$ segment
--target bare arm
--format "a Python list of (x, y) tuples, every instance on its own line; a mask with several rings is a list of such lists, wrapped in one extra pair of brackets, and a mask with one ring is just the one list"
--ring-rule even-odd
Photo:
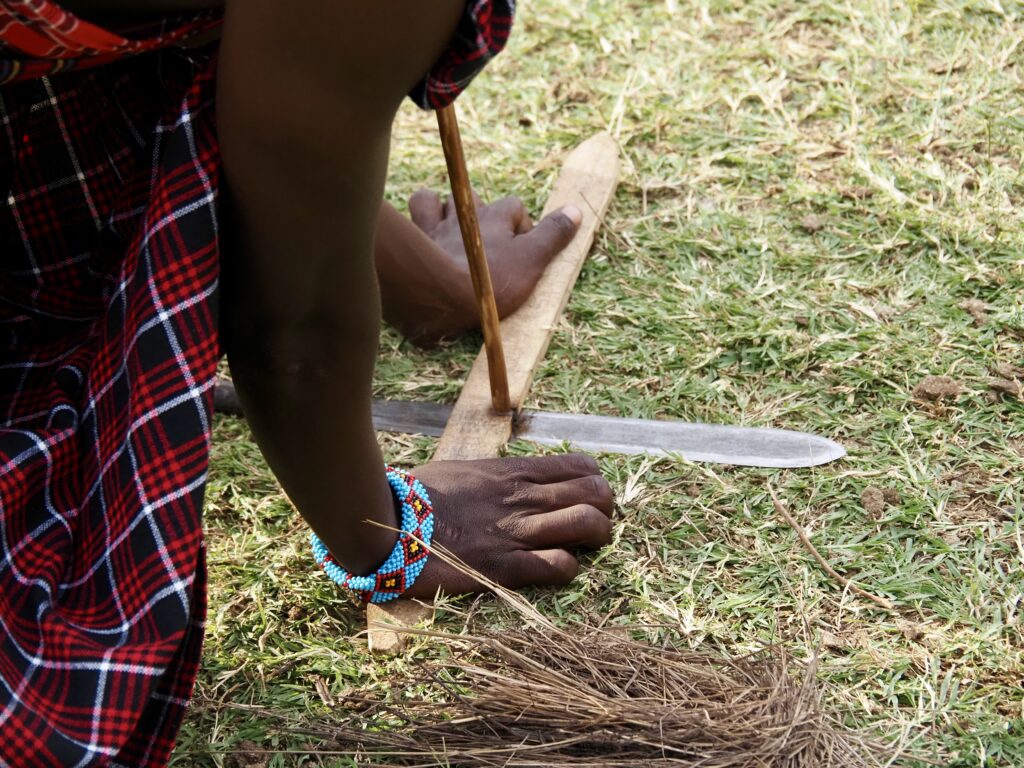
[[(370, 419), (370, 392), (382, 308), (373, 258), (393, 115), (405, 93), (426, 72), (448, 40), (465, 0), (364, 2), (360, 0), (310, 0), (299, 7), (284, 0), (231, 0), (227, 5), (218, 84), (218, 115), (226, 184), (222, 207), (222, 329), (236, 384), (257, 442), (291, 499), (341, 563), (358, 574), (376, 570), (394, 544), (394, 534), (368, 522), (395, 526), (397, 518)], [(534, 459), (431, 463), (415, 470), (436, 503), (435, 539), (498, 582), (511, 586), (569, 581), (578, 566), (568, 547), (602, 545), (610, 539), (611, 492), (592, 459), (580, 456), (554, 456)], [(429, 243), (435, 257), (445, 234), (444, 216), (420, 218), (419, 226), (393, 215), (382, 236), (392, 255), (411, 252), (401, 246)], [(411, 594), (425, 596), (440, 588), (455, 592), (474, 589), (476, 584), (432, 557)], [(132, 0), (131, 8), (142, 11), (194, 9), (200, 0)], [(129, 0), (81, 0), (74, 5), (89, 12), (125, 8)], [(527, 225), (511, 208), (497, 218), (512, 224), (506, 240), (513, 243)], [(458, 271), (433, 270), (447, 281)], [(551, 226), (573, 229), (568, 219)], [(389, 275), (397, 266), (384, 259)]]
[(396, 517), (370, 415), (372, 376), (377, 349), (381, 308), (373, 260), (373, 241), (387, 166), (391, 121), (403, 96), (439, 55), (454, 28), (462, 0), (429, 3), (401, 0), (380, 4), (338, 0), (318, 0), (304, 5), (298, 14), (290, 3), (271, 0), (243, 0), (228, 5), (222, 45), (218, 105), (224, 165), (234, 211), (235, 241), (225, 249), (223, 329), (233, 374), (256, 439), (285, 490), (334, 554), (354, 572), (371, 572), (386, 558), (395, 534), (364, 523), (368, 520), (394, 526)]

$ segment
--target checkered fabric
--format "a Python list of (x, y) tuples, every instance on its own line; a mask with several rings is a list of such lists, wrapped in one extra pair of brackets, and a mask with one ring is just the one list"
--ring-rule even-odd
[(218, 156), (212, 116), (213, 63), (170, 51), (84, 72), (0, 87), (0, 325), (0, 764), (34, 766), (104, 764), (165, 765), (198, 669), (205, 610), (205, 574), (200, 512), (207, 467), (213, 380), (218, 357), (215, 302), (218, 273), (216, 218)]
[(453, 102), (490, 60), (504, 49), (512, 27), (516, 4), (516, 0), (468, 0), (455, 34), (443, 55), (426, 76), (408, 96), (423, 109), (439, 109)]
[(196, 15), (119, 26), (116, 31), (103, 28), (79, 18), (49, 0), (1, 0), (0, 5), (0, 84), (20, 80), (30, 80), (71, 70), (95, 67), (133, 55), (160, 49), (220, 24), (219, 14), (212, 12)]
[[(0, 0), (0, 83), (34, 79), (64, 71), (98, 66), (130, 55), (160, 49), (218, 25), (221, 21), (218, 14), (209, 12), (183, 20), (164, 20), (158, 32), (151, 24), (121, 27), (115, 32), (79, 19), (49, 0)], [(408, 95), (422, 109), (439, 109), (453, 102), (492, 58), (505, 48), (512, 26), (517, 0), (468, 0), (455, 33), (446, 50), (424, 78)]]
[[(218, 22), (209, 13), (111, 32), (80, 21), (47, 0), (0, 0), (0, 299), (0, 766), (159, 766), (167, 763), (198, 671), (206, 604), (201, 508), (208, 458), (213, 381), (219, 353), (216, 334), (218, 147), (214, 126), (215, 54), (171, 45)], [(451, 50), (430, 73), (416, 98), (423, 107), (448, 103), (507, 38), (512, 3), (471, 2)]]

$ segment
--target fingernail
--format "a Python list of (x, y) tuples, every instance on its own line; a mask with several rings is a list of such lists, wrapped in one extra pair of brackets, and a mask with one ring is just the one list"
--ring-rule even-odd
[(563, 207), (561, 212), (572, 221), (574, 225), (579, 226), (582, 220), (582, 213), (580, 209), (573, 205), (568, 205)]

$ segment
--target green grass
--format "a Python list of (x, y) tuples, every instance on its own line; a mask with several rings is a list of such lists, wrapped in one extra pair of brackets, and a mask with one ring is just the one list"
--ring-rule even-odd
[[(842, 441), (850, 456), (824, 468), (781, 472), (607, 456), (600, 463), (620, 496), (615, 546), (597, 555), (570, 589), (530, 593), (550, 616), (612, 615), (618, 624), (674, 624), (676, 642), (740, 652), (772, 640), (803, 656), (821, 646), (820, 678), (851, 722), (908, 742), (943, 766), (1024, 766), (1024, 402), (988, 391), (992, 367), (1024, 358), (1024, 14), (1013, 0), (590, 1), (539, 0), (523, 5), (512, 45), (460, 102), (466, 148), (477, 188), (490, 198), (517, 193), (536, 212), (541, 208), (563, 152), (597, 129), (610, 129), (623, 147), (624, 173), (618, 194), (533, 389), (530, 406), (548, 409), (807, 429)], [(342, 757), (314, 754), (301, 739), (280, 736), (281, 724), (323, 717), (339, 694), (362, 687), (384, 693), (410, 659), (376, 660), (366, 654), (360, 613), (309, 565), (304, 528), (268, 472), (243, 423), (224, 417), (217, 422), (207, 506), (211, 605), (202, 678), (176, 754), (177, 765), (346, 765)], [(423, 353), (387, 332), (376, 385), (379, 396), (449, 402), (455, 399), (479, 339)], [(399, 202), (418, 186), (444, 187), (443, 165), (432, 117), (407, 108), (396, 126), (390, 197)], [(765, 481), (770, 480), (833, 566), (897, 603), (891, 614), (845, 592), (819, 569), (772, 510)], [(925, 375), (950, 375), (963, 386), (960, 395), (938, 402), (918, 401), (911, 391)], [(397, 462), (424, 461), (434, 446), (429, 439), (381, 436), (388, 458)], [(901, 501), (872, 516), (859, 500), (867, 486), (896, 489)], [(234, 753), (251, 746), (302, 753), (243, 759)], [(508, 615), (485, 601), (475, 619), (499, 625)], [(961, 306), (969, 298), (985, 303), (978, 320)]]

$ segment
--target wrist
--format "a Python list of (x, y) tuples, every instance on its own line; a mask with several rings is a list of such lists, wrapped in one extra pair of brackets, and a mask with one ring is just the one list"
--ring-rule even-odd
[(374, 573), (389, 556), (398, 540), (401, 526), (401, 508), (390, 487), (388, 493), (388, 511), (383, 518), (379, 516), (361, 520), (358, 524), (360, 536), (341, 535), (352, 544), (346, 548), (345, 557), (341, 562), (347, 570), (355, 575), (368, 575)]
[(398, 597), (411, 587), (425, 567), (433, 534), (434, 522), (433, 508), (426, 490), (411, 474), (389, 467), (386, 476), (400, 510), (400, 530), (390, 553), (376, 571), (370, 574), (358, 575), (342, 567), (314, 532), (310, 536), (314, 557), (330, 578), (340, 585), (350, 589), (365, 602), (384, 602)]
[(374, 572), (386, 559), (396, 543), (401, 522), (401, 515), (386, 479), (375, 468), (373, 477), (361, 481), (358, 488), (352, 488), (358, 477), (353, 476), (340, 490), (341, 502), (328, 506), (329, 501), (318, 499), (315, 509), (311, 503), (298, 508), (298, 500), (293, 500), (310, 528), (316, 532), (339, 563), (355, 575), (364, 575)]

